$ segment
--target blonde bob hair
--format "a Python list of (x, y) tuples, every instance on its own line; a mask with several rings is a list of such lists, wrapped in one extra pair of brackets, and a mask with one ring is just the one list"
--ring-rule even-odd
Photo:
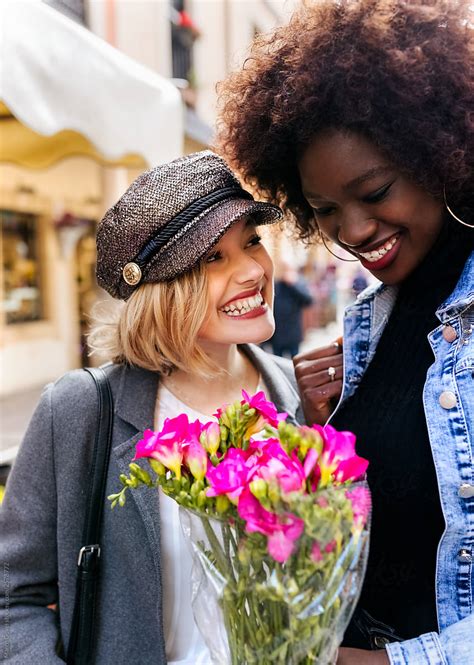
[(209, 357), (199, 345), (198, 335), (206, 318), (209, 303), (206, 266), (202, 264), (195, 269), (178, 277), (172, 281), (141, 285), (126, 302), (102, 313), (97, 308), (92, 316), (95, 320), (88, 338), (90, 351), (118, 363), (126, 363), (168, 375), (174, 369), (179, 369), (211, 379), (222, 371)]

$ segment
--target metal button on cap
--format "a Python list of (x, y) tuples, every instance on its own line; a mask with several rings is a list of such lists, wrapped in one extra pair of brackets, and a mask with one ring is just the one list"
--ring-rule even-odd
[(460, 485), (458, 493), (461, 498), (469, 498), (474, 497), (474, 485), (472, 485), (468, 483), (464, 483)]
[(443, 337), (447, 342), (452, 343), (457, 337), (457, 333), (455, 329), (451, 326), (449, 325), (445, 325), (442, 332)]
[(458, 552), (458, 556), (459, 560), (465, 563), (470, 563), (472, 560), (472, 554), (470, 550), (465, 548), (463, 548)]
[(455, 393), (451, 391), (445, 391), (440, 394), (439, 398), (439, 402), (441, 406), (445, 409), (450, 409), (456, 406), (457, 401)]
[(137, 285), (140, 281), (142, 276), (142, 272), (138, 264), (132, 262), (128, 262), (124, 267), (122, 273), (124, 281), (128, 284), (132, 286)]

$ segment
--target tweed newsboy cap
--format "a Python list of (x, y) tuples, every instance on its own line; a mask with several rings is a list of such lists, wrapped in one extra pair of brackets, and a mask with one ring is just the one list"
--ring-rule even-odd
[(97, 278), (99, 285), (110, 293), (113, 297), (126, 300), (141, 283), (169, 281), (195, 267), (233, 224), (248, 214), (258, 225), (272, 223), (281, 218), (281, 209), (269, 203), (257, 202), (242, 187), (223, 159), (211, 151), (202, 151), (178, 159), (145, 172), (138, 177), (114, 206), (108, 210), (97, 229)]

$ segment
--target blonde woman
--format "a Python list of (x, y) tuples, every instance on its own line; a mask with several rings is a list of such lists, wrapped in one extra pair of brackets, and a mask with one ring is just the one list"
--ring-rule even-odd
[[(114, 398), (113, 443), (108, 469), (106, 495), (117, 490), (117, 478), (134, 456), (135, 445), (146, 428), (160, 428), (164, 419), (184, 412), (204, 422), (210, 420), (217, 406), (240, 398), (242, 387), (251, 393), (262, 387), (280, 410), (288, 412), (290, 421), (298, 419), (299, 402), (289, 361), (267, 355), (256, 345), (273, 335), (273, 269), (271, 259), (261, 243), (256, 227), (280, 219), (280, 208), (255, 201), (241, 187), (224, 162), (208, 150), (159, 166), (140, 176), (102, 220), (97, 235), (99, 285), (124, 302), (116, 320), (98, 325), (91, 335), (92, 346), (108, 353), (112, 362), (105, 367)], [(0, 646), (4, 663), (62, 663), (54, 648), (60, 637), (67, 652), (74, 601), (77, 558), (84, 519), (86, 489), (90, 480), (92, 445), (96, 431), (97, 395), (89, 374), (79, 370), (69, 373), (45, 389), (11, 473), (0, 517), (2, 576), (3, 592), (0, 596), (0, 617), (4, 635)], [(190, 559), (180, 531), (174, 504), (155, 489), (144, 488), (120, 511), (104, 510), (100, 592), (95, 625), (95, 662), (101, 665), (177, 663), (191, 665), (210, 663), (210, 658), (195, 625), (190, 604)], [(59, 611), (47, 609), (55, 603)]]

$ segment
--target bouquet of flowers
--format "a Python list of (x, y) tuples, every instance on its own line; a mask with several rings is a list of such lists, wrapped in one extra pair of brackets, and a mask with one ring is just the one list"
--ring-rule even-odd
[(193, 550), (192, 604), (196, 622), (216, 663), (268, 665), (325, 664), (333, 662), (360, 591), (368, 552), (369, 491), (362, 479), (369, 463), (355, 454), (355, 436), (349, 432), (340, 432), (329, 426), (298, 427), (285, 422), (286, 417), (260, 392), (251, 397), (244, 390), (242, 401), (223, 407), (215, 414), (217, 422), (190, 422), (185, 414), (166, 420), (160, 432), (146, 431), (136, 447), (136, 461), (145, 457), (153, 474), (135, 462), (130, 465), (130, 476), (121, 475), (122, 491), (109, 497), (113, 505), (124, 505), (127, 490), (141, 485), (158, 486), (180, 505), (181, 522)]

